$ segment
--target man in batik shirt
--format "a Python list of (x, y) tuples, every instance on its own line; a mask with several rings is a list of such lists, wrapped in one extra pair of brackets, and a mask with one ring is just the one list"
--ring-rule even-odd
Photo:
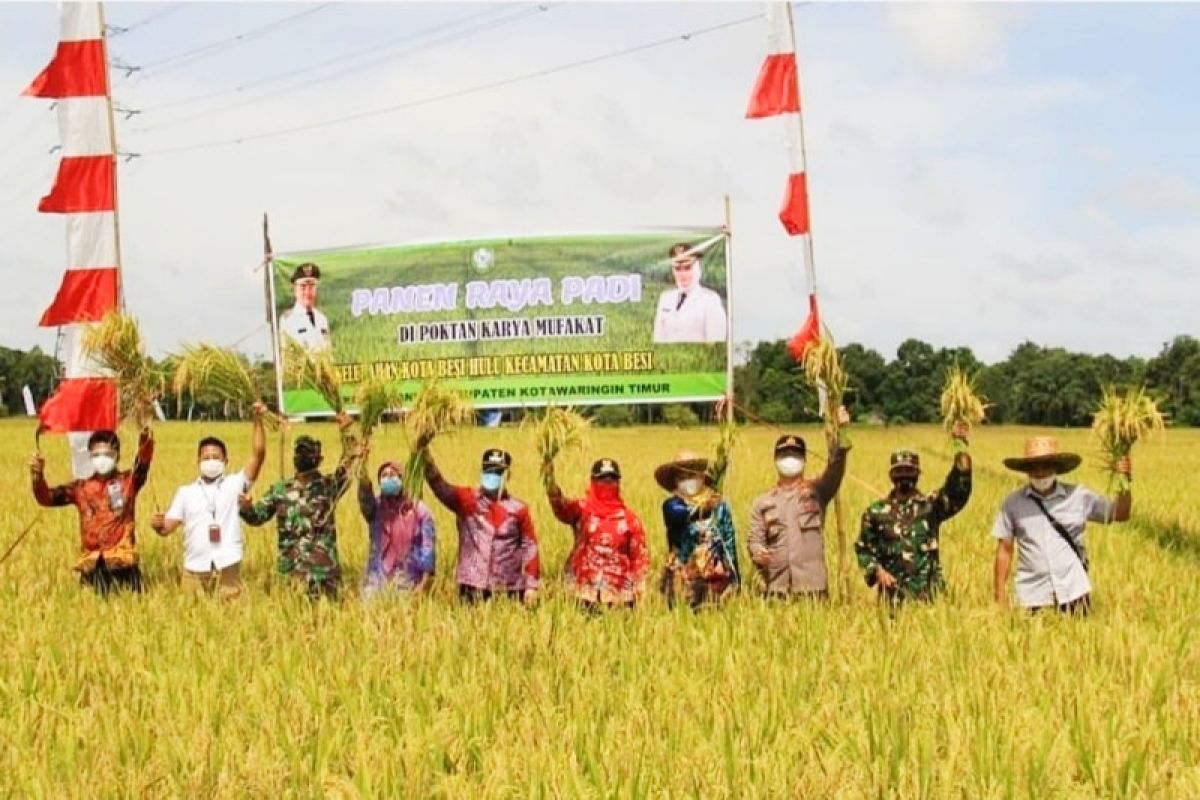
[(536, 602), (540, 576), (538, 544), (528, 506), (508, 492), (507, 486), (512, 460), (510, 454), (500, 449), (488, 449), (483, 453), (478, 486), (452, 485), (442, 475), (427, 448), (433, 436), (421, 436), (416, 445), (424, 453), (427, 483), (442, 504), (455, 515), (459, 540), (458, 559), (455, 574), (461, 600), (468, 603), (486, 601), (498, 595), (521, 601), (528, 605)]
[(259, 502), (253, 502), (246, 496), (242, 497), (241, 516), (248, 525), (259, 526), (274, 517), (278, 527), (278, 554), (277, 569), (279, 574), (302, 586), (312, 600), (324, 596), (336, 600), (341, 586), (341, 567), (337, 548), (336, 505), (350, 485), (356, 453), (355, 440), (349, 429), (352, 420), (346, 414), (338, 416), (342, 451), (338, 465), (332, 474), (323, 474), (318, 470), (323, 459), (321, 442), (307, 436), (297, 437), (294, 447), (295, 476), (273, 485)]
[(964, 508), (971, 494), (972, 483), (971, 460), (966, 450), (967, 427), (959, 424), (953, 432), (960, 449), (943, 486), (933, 494), (922, 493), (918, 488), (920, 473), (919, 455), (910, 451), (897, 451), (891, 455), (889, 475), (894, 487), (886, 498), (874, 502), (863, 515), (860, 536), (855, 546), (858, 561), (867, 583), (891, 603), (907, 600), (932, 600), (944, 587), (939, 551), (940, 525)]
[(75, 567), (83, 584), (90, 586), (103, 595), (117, 588), (140, 592), (142, 588), (135, 531), (135, 510), (137, 496), (147, 481), (155, 444), (148, 425), (141, 431), (136, 458), (131, 470), (117, 470), (120, 453), (120, 441), (116, 433), (110, 430), (95, 431), (89, 438), (88, 449), (94, 472), (90, 477), (50, 488), (44, 478), (44, 460), (39, 452), (29, 462), (33, 495), (37, 503), (44, 507), (76, 506), (79, 514), (81, 547), (79, 559)]

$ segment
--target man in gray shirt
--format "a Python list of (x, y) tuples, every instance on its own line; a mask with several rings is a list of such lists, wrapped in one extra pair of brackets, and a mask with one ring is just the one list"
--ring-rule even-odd
[[(994, 593), (997, 604), (1007, 604), (1007, 587), (1014, 546), (1018, 553), (1016, 593), (1019, 605), (1034, 610), (1050, 607), (1069, 613), (1087, 614), (1092, 586), (1089, 579), (1085, 534), (1088, 521), (1104, 524), (1129, 520), (1132, 494), (1124, 490), (1112, 501), (1080, 485), (1063, 483), (1057, 477), (1075, 469), (1082, 462), (1079, 454), (1060, 452), (1057, 440), (1051, 437), (1034, 437), (1026, 440), (1024, 457), (1004, 459), (1005, 467), (1028, 475), (1028, 484), (1007, 496), (993, 527), (993, 536), (998, 542), (994, 566)], [(1117, 471), (1129, 478), (1131, 462), (1126, 458), (1117, 463)]]
[[(828, 582), (824, 554), (823, 524), (825, 508), (838, 491), (845, 473), (849, 444), (839, 438), (822, 475), (814, 480), (804, 478), (803, 473), (807, 447), (801, 436), (783, 435), (777, 441), (774, 448), (776, 470), (779, 474), (778, 483), (755, 500), (752, 506), (748, 545), (751, 558), (764, 582), (767, 597), (795, 596), (822, 599), (827, 595)], [(850, 418), (843, 407), (838, 412), (839, 421), (844, 425)]]

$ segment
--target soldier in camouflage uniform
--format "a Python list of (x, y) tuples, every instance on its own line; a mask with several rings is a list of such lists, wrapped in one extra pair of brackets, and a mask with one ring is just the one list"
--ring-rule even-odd
[(248, 524), (259, 527), (274, 516), (278, 527), (278, 554), (277, 569), (279, 574), (304, 587), (310, 598), (328, 597), (335, 600), (341, 587), (341, 569), (338, 553), (335, 517), (336, 505), (350, 485), (356, 451), (355, 440), (349, 429), (352, 420), (346, 414), (338, 417), (342, 448), (341, 458), (333, 474), (321, 474), (319, 468), (322, 458), (320, 442), (308, 436), (297, 437), (294, 447), (295, 477), (275, 483), (258, 502), (252, 503), (247, 495), (242, 497), (241, 517)]
[(907, 600), (932, 600), (944, 587), (939, 554), (939, 526), (964, 508), (971, 494), (972, 479), (970, 455), (966, 452), (966, 429), (962, 425), (954, 430), (961, 447), (943, 487), (932, 495), (919, 492), (917, 485), (920, 474), (919, 455), (910, 451), (898, 451), (891, 455), (889, 475), (893, 483), (893, 490), (886, 498), (874, 502), (863, 515), (860, 536), (855, 546), (858, 563), (863, 570), (867, 584), (875, 589), (892, 604)]

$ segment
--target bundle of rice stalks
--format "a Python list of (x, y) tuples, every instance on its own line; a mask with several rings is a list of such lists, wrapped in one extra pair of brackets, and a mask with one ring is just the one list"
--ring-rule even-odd
[(310, 351), (289, 340), (284, 344), (283, 353), (286, 378), (295, 385), (312, 389), (318, 393), (335, 413), (341, 413), (344, 409), (344, 403), (341, 392), (342, 381), (329, 351)]
[(804, 356), (803, 365), (806, 378), (810, 384), (826, 393), (826, 420), (836, 420), (836, 411), (842, 404), (847, 385), (847, 376), (841, 364), (840, 356), (829, 332), (826, 328), (818, 341), (807, 348)]
[(114, 311), (105, 316), (101, 322), (85, 329), (81, 344), (84, 353), (101, 367), (111, 372), (117, 382), (119, 395), (119, 408), (121, 419), (133, 421), (138, 428), (143, 427), (155, 418), (155, 402), (164, 391), (165, 375), (145, 353), (145, 348), (138, 324), (133, 317)]
[[(535, 445), (543, 463), (552, 462), (561, 453), (568, 450), (579, 450), (583, 448), (586, 434), (590, 426), (590, 421), (571, 407), (561, 407), (549, 406), (540, 413), (527, 414), (521, 424), (521, 429), (532, 432)], [(548, 485), (550, 480), (549, 474), (542, 472), (543, 486)]]
[[(940, 398), (940, 411), (945, 429), (949, 434), (957, 424), (962, 423), (972, 426), (979, 424), (986, 418), (986, 404), (977, 392), (975, 376), (967, 374), (958, 364), (954, 364), (947, 372), (946, 378)], [(955, 439), (956, 446), (962, 447), (960, 443)]]
[(1165, 429), (1165, 420), (1156, 403), (1146, 392), (1144, 387), (1128, 390), (1122, 395), (1112, 385), (1104, 388), (1099, 406), (1094, 414), (1092, 430), (1101, 447), (1105, 469), (1109, 477), (1109, 490), (1119, 492), (1128, 491), (1130, 487), (1128, 479), (1117, 471), (1117, 462), (1129, 456), (1133, 445), (1140, 440), (1161, 432)]
[(717, 491), (721, 491), (737, 436), (738, 429), (732, 413), (725, 416), (721, 421), (715, 445), (715, 455), (710, 467), (710, 476)]
[(405, 471), (406, 492), (415, 500), (420, 499), (424, 488), (425, 459), (422, 451), (415, 447), (418, 440), (443, 433), (458, 428), (473, 425), (475, 417), (474, 407), (461, 392), (441, 386), (435, 379), (425, 383), (414, 399), (405, 417), (405, 427), (412, 449)]
[[(232, 349), (202, 343), (195, 345), (185, 345), (182, 352), (175, 359), (173, 389), (180, 402), (185, 394), (195, 398), (216, 399), (233, 404), (239, 408), (244, 409), (263, 399), (265, 393), (259, 380), (244, 357)], [(278, 414), (268, 411), (264, 416), (264, 422), (274, 430), (280, 427), (282, 420)]]
[(394, 379), (382, 375), (370, 378), (359, 385), (355, 393), (354, 400), (359, 410), (359, 421), (364, 443), (369, 442), (374, 430), (380, 423), (385, 412), (402, 407), (402, 395), (396, 386)]

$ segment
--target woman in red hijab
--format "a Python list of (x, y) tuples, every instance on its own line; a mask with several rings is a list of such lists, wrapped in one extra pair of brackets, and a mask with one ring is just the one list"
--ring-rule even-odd
[(363, 587), (363, 599), (367, 600), (389, 588), (403, 591), (429, 589), (435, 570), (435, 527), (430, 509), (422, 501), (413, 502), (403, 487), (403, 468), (395, 462), (384, 462), (378, 469), (379, 493), (377, 497), (364, 468), (359, 477), (358, 497), (361, 513), (369, 525), (370, 551)]
[(568, 588), (582, 605), (590, 609), (602, 607), (632, 607), (643, 594), (649, 565), (644, 528), (635, 513), (626, 506), (620, 495), (620, 470), (616, 461), (605, 458), (594, 462), (591, 471), (591, 481), (583, 498), (567, 499), (555, 482), (552, 462), (547, 461), (543, 467), (548, 498), (555, 517), (574, 529), (574, 546), (566, 567)]

